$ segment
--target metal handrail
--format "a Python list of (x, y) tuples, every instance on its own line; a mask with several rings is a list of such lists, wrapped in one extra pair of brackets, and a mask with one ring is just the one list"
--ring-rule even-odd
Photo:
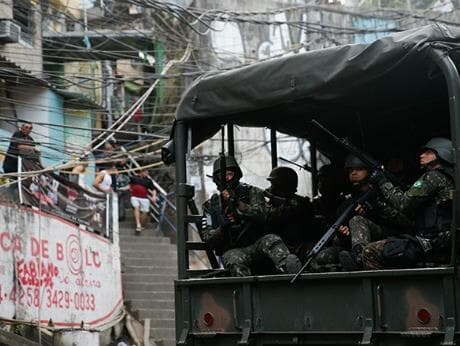
[[(158, 224), (157, 229), (160, 233), (164, 234), (163, 230), (163, 226), (166, 224), (171, 228), (173, 232), (177, 233), (177, 227), (175, 223), (168, 217), (167, 212), (167, 208), (170, 208), (173, 212), (175, 214), (177, 210), (175, 204), (171, 200), (171, 196), (175, 194), (174, 190), (168, 194), (165, 189), (163, 189), (159, 183), (149, 176), (158, 194), (158, 198), (155, 200), (149, 198), (152, 203), (150, 205), (150, 214), (157, 223)], [(121, 150), (125, 153), (130, 162), (138, 169), (142, 167), (129, 152), (121, 145)], [(202, 264), (207, 265), (202, 256), (195, 253), (191, 254), (198, 259)], [(195, 224), (189, 224), (193, 231), (198, 233), (198, 229)], [(126, 168), (128, 169), (128, 173), (132, 174), (131, 167), (125, 164)], [(161, 199), (161, 205), (157, 202)]]

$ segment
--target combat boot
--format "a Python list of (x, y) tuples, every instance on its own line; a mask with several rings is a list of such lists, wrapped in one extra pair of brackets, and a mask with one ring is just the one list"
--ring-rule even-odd
[(300, 270), (302, 266), (301, 262), (298, 257), (294, 254), (289, 254), (286, 258), (284, 262), (279, 268), (279, 272), (282, 274), (295, 274)]
[(343, 250), (338, 254), (340, 263), (341, 264), (344, 271), (353, 271), (362, 270), (363, 268), (362, 256), (363, 248), (361, 245), (357, 245), (352, 249), (351, 253), (350, 251)]

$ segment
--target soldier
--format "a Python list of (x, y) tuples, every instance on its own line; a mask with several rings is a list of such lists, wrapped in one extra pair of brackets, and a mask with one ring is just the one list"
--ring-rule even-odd
[(337, 217), (337, 211), (339, 207), (345, 200), (342, 192), (343, 188), (343, 180), (342, 176), (337, 168), (331, 164), (326, 164), (319, 169), (317, 175), (319, 196), (315, 197), (313, 201), (313, 206), (315, 218), (317, 219), (321, 229), (325, 229), (334, 223)]
[(219, 188), (220, 194), (213, 194), (210, 199), (203, 204), (203, 224), (200, 233), (201, 238), (222, 258), (224, 268), (229, 271), (232, 276), (248, 276), (254, 274), (254, 269), (258, 261), (269, 261), (278, 273), (293, 273), (300, 269), (300, 262), (297, 257), (290, 254), (288, 249), (279, 236), (272, 234), (264, 234), (265, 208), (265, 202), (263, 191), (255, 187), (240, 182), (242, 171), (233, 157), (225, 157), (225, 182), (221, 182), (221, 157), (214, 163), (213, 172), (213, 180)]
[(452, 166), (454, 162), (451, 140), (437, 137), (430, 140), (422, 149), (420, 156), (420, 165), (425, 171), (422, 175), (406, 192), (388, 182), (382, 172), (373, 172), (371, 179), (379, 188), (385, 200), (395, 208), (408, 213), (412, 213), (415, 217), (415, 237), (409, 234), (404, 234), (369, 244), (364, 250), (363, 259), (365, 269), (376, 269), (412, 266), (421, 261), (431, 261), (441, 263), (448, 260), (448, 251), (451, 235), (450, 231), (452, 216), (450, 192), (454, 189), (454, 183)]
[[(363, 205), (358, 205), (355, 211), (356, 214), (349, 220), (348, 225), (344, 225), (339, 228), (339, 232), (345, 236), (350, 236), (351, 244), (351, 252), (345, 251), (340, 252), (339, 257), (340, 262), (344, 270), (357, 270), (362, 268), (362, 255), (364, 247), (373, 241), (380, 240), (391, 234), (397, 233), (403, 230), (409, 231), (413, 226), (411, 220), (399, 211), (391, 206), (375, 192)], [(372, 188), (369, 179), (369, 169), (367, 165), (358, 158), (350, 155), (346, 158), (345, 167), (352, 190), (351, 200)]]
[(276, 167), (271, 172), (267, 179), (272, 185), (264, 192), (268, 200), (266, 207), (267, 211), (266, 224), (266, 232), (278, 234), (282, 239), (289, 249), (291, 253), (295, 254), (301, 259), (306, 255), (308, 250), (320, 237), (317, 233), (317, 228), (314, 222), (312, 205), (310, 201), (307, 197), (302, 197), (296, 194), (297, 189), (298, 179), (296, 172), (292, 169), (288, 167)]

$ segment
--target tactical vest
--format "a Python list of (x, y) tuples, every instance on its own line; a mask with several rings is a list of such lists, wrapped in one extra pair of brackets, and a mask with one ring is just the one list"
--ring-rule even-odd
[(451, 227), (452, 215), (452, 201), (450, 197), (450, 191), (453, 187), (454, 180), (453, 173), (450, 169), (443, 167), (436, 169), (436, 170), (445, 176), (452, 184), (446, 184), (445, 186), (441, 186), (436, 196), (428, 201), (426, 205), (422, 206), (416, 214), (416, 225), (417, 235), (427, 238), (435, 238), (440, 232), (449, 232)]
[[(234, 214), (236, 221), (232, 223), (228, 223), (224, 221), (226, 215), (223, 215), (223, 211), (226, 207), (218, 194), (213, 194), (210, 199), (210, 204), (211, 208), (210, 212), (212, 221), (212, 227), (216, 229), (219, 225), (226, 224), (223, 228), (225, 241), (221, 246), (216, 247), (216, 251), (217, 255), (220, 255), (227, 250), (232, 248), (249, 246), (257, 240), (258, 236), (258, 232), (252, 227), (253, 223), (245, 218)], [(248, 204), (250, 203), (251, 186), (244, 184), (239, 184), (234, 190), (237, 200), (241, 201)]]

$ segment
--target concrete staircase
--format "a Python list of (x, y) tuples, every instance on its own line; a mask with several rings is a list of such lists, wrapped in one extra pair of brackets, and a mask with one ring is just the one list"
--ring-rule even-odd
[(120, 223), (120, 242), (123, 276), (123, 281), (125, 304), (129, 306), (132, 312), (138, 311), (140, 319), (150, 318), (151, 322), (150, 336), (152, 345), (159, 345), (170, 346), (175, 345), (174, 296), (174, 280), (177, 276), (177, 267), (176, 246), (170, 243), (170, 238), (159, 236), (153, 225), (149, 224), (140, 235), (134, 235), (133, 221)]

